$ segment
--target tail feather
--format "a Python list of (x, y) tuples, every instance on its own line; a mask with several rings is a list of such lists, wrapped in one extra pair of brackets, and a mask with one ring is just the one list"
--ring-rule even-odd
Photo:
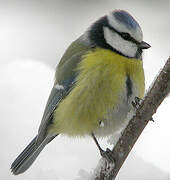
[(11, 167), (12, 172), (16, 170), (19, 165), (23, 160), (24, 159), (29, 155), (27, 154), (31, 154), (32, 150), (35, 148), (35, 144), (37, 136), (29, 143), (29, 144), (22, 152), (15, 160), (12, 164)]
[(30, 143), (16, 159), (12, 164), (11, 166), (11, 170), (13, 173), (13, 174), (17, 175), (26, 171), (32, 164), (38, 156), (48, 142), (55, 137), (46, 137), (42, 143), (38, 146), (36, 145), (36, 141), (37, 135)]

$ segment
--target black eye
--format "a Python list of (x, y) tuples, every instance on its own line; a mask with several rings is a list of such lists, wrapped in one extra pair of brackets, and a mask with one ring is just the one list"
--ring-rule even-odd
[(121, 33), (122, 38), (126, 40), (131, 40), (131, 37), (129, 33), (123, 33), (125, 32)]

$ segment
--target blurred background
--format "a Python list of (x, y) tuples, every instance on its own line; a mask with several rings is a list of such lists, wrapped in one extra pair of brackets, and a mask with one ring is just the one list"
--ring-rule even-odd
[[(64, 52), (71, 42), (80, 36), (88, 27), (92, 23), (100, 17), (115, 9), (122, 9), (126, 10), (136, 18), (143, 30), (144, 36), (144, 40), (153, 46), (144, 54), (144, 66), (146, 78), (146, 88), (148, 89), (155, 77), (163, 66), (170, 54), (170, 26), (169, 22), (170, 16), (170, 0), (149, 0), (128, 0), (124, 1), (116, 0), (0, 0), (0, 113), (1, 117), (0, 136), (0, 179), (15, 180), (37, 180), (38, 178), (42, 180), (68, 180), (91, 180), (91, 175), (100, 157), (97, 149), (91, 138), (78, 139), (72, 139), (61, 136), (57, 138), (47, 146), (33, 165), (27, 172), (19, 176), (13, 176), (10, 172), (10, 165), (16, 157), (36, 134), (49, 93), (53, 84), (54, 74), (55, 68)], [(170, 180), (170, 121), (169, 116), (170, 98), (168, 97), (161, 105), (153, 118), (155, 122), (150, 122), (140, 137), (117, 177), (117, 180), (125, 180), (129, 179), (134, 180)], [(107, 138), (100, 141), (103, 147), (108, 147)]]

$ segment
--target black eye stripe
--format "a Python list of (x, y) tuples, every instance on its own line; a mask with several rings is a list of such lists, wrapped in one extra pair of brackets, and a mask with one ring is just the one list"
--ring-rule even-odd
[(108, 25), (109, 29), (117, 33), (125, 40), (130, 41), (138, 45), (140, 43), (133, 38), (134, 37), (131, 37), (129, 33), (124, 32), (120, 32), (115, 29), (109, 25), (109, 27)]
[(126, 40), (130, 41), (136, 44), (139, 44), (138, 40), (137, 42), (132, 36), (131, 37), (129, 33), (125, 33), (123, 32), (119, 34), (121, 35), (121, 37)]
[(131, 37), (129, 33), (123, 33), (125, 32), (121, 33), (121, 37), (125, 39), (126, 40), (131, 40)]

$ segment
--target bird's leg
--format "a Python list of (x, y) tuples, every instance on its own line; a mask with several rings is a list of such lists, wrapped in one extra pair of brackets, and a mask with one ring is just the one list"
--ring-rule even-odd
[(92, 137), (95, 142), (95, 143), (97, 146), (100, 152), (101, 156), (107, 160), (109, 162), (114, 162), (114, 159), (112, 151), (108, 148), (107, 148), (105, 152), (100, 146), (94, 134), (95, 133), (91, 133)]
[(95, 133), (90, 134), (92, 135), (92, 137), (96, 144), (100, 152), (100, 153), (104, 151), (100, 146), (94, 134)]

